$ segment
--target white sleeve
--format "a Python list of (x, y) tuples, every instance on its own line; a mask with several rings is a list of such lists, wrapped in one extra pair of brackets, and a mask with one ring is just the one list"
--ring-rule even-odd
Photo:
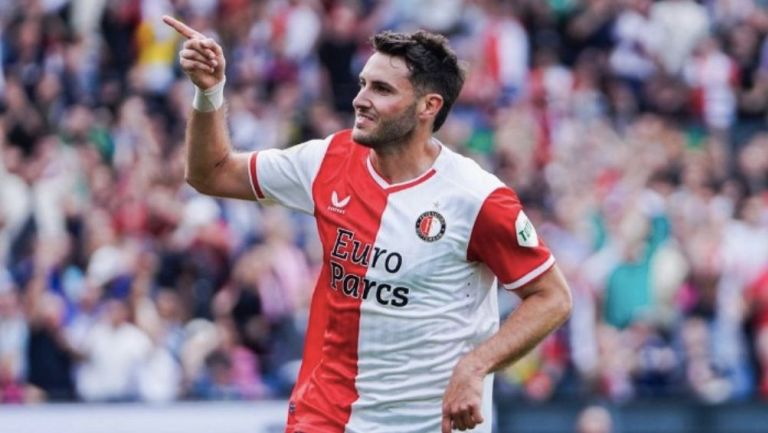
[(312, 185), (323, 160), (332, 136), (323, 139), (311, 140), (291, 147), (287, 149), (271, 149), (252, 153), (249, 162), (249, 172), (251, 185), (255, 196), (259, 202), (275, 202), (295, 210), (310, 214), (314, 214), (314, 200), (312, 196)]

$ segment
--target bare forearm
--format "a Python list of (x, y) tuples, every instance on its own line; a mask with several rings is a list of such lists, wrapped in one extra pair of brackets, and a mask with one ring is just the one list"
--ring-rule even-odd
[(524, 303), (505, 321), (500, 329), (496, 334), (473, 351), (472, 356), (476, 361), (476, 367), (481, 371), (487, 374), (498, 370), (516, 361), (531, 350), (549, 334), (561, 325), (567, 317), (567, 310), (563, 307), (558, 307), (555, 301), (545, 299), (540, 295), (533, 295), (528, 302)]
[(186, 179), (188, 183), (203, 193), (214, 177), (216, 171), (221, 168), (229, 157), (231, 151), (224, 112), (225, 108), (224, 107), (212, 112), (202, 112), (192, 109), (186, 133)]
[(472, 351), (461, 360), (473, 370), (479, 373), (486, 374), (496, 371), (516, 361), (532, 349), (548, 335), (564, 323), (570, 313), (571, 307), (571, 299), (566, 285), (559, 271), (555, 267), (547, 277), (548, 290), (539, 290), (527, 295), (524, 300), (502, 325), (499, 331)]
[(233, 164), (230, 148), (223, 105), (224, 95), (226, 61), (222, 47), (214, 40), (193, 29), (175, 18), (166, 15), (162, 18), (165, 23), (186, 39), (179, 54), (179, 64), (196, 89), (186, 135), (186, 159), (185, 176), (188, 183), (202, 193), (239, 198), (249, 198), (248, 189), (244, 184), (242, 173), (246, 166), (242, 161)]
[(495, 371), (517, 360), (535, 346), (547, 335), (563, 323), (570, 312), (571, 306), (570, 291), (558, 267), (554, 265), (534, 282), (519, 289), (518, 293), (524, 300), (504, 323), (499, 331), (486, 341), (462, 358), (454, 368), (443, 399), (441, 433), (449, 433), (454, 428), (471, 428), (484, 421), (481, 412), (481, 404), (483, 392), (483, 380), (488, 373)]

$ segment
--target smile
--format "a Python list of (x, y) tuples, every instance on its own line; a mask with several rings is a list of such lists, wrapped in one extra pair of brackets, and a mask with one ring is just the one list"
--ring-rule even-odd
[(370, 121), (374, 121), (375, 120), (372, 116), (358, 112), (357, 111), (356, 116), (359, 119), (365, 119)]

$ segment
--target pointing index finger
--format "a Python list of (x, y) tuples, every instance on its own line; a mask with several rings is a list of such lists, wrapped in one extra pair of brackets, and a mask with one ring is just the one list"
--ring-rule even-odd
[(168, 15), (164, 15), (162, 18), (163, 22), (171, 27), (175, 30), (180, 34), (188, 39), (191, 39), (197, 37), (203, 37), (203, 35), (180, 21)]

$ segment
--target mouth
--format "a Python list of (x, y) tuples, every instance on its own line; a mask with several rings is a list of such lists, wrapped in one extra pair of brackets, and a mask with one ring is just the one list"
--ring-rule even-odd
[(355, 118), (355, 125), (357, 126), (361, 126), (367, 123), (373, 123), (375, 120), (373, 116), (364, 113), (358, 112), (357, 111)]

